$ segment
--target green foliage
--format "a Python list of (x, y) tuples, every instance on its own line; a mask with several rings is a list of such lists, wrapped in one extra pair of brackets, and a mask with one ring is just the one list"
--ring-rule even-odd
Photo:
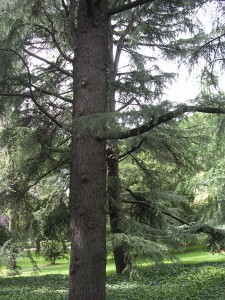
[(206, 235), (208, 235), (208, 251), (210, 251), (213, 253), (220, 253), (224, 251), (225, 249), (225, 230), (219, 228), (213, 227), (207, 224), (195, 224), (192, 226), (190, 226), (189, 231), (197, 233), (202, 233)]
[(225, 274), (224, 269), (224, 264), (220, 264), (186, 265), (188, 266), (180, 265), (175, 265), (171, 264), (160, 268), (156, 267), (147, 268), (143, 270), (141, 279), (130, 282), (125, 276), (118, 277), (113, 276), (108, 278), (107, 292), (108, 290), (107, 300), (115, 299), (118, 300), (128, 299), (135, 300), (142, 299), (161, 300), (189, 300), (196, 299), (194, 300), (213, 299), (224, 299), (224, 278)]
[(189, 220), (196, 222), (200, 225), (200, 223), (205, 223), (209, 225), (214, 226), (217, 228), (223, 228), (225, 217), (225, 210), (224, 193), (225, 189), (224, 184), (224, 116), (205, 116), (202, 114), (198, 114), (185, 119), (186, 126), (196, 125), (199, 129), (204, 137), (204, 140), (201, 140), (201, 144), (195, 146), (197, 151), (196, 160), (196, 166), (195, 171), (191, 174), (186, 174), (178, 184), (176, 190), (179, 193), (187, 196), (190, 200), (190, 212), (191, 212)]
[(1, 283), (0, 292), (0, 297), (6, 300), (26, 300), (30, 299), (37, 300), (62, 300), (66, 299), (67, 292), (68, 286), (68, 277), (61, 275), (47, 275), (45, 276), (18, 277), (10, 280), (9, 278), (0, 278), (0, 285)]
[(61, 243), (54, 240), (46, 240), (41, 243), (41, 252), (40, 254), (48, 261), (52, 264), (54, 265), (56, 262), (56, 260), (62, 258), (67, 257), (66, 254), (68, 254), (68, 248), (66, 244), (67, 243)]
[[(126, 275), (119, 276), (115, 275), (109, 276), (107, 280), (107, 300), (122, 300), (126, 299), (135, 300), (184, 300), (201, 300), (205, 299), (220, 300), (224, 300), (224, 289), (225, 267), (224, 263), (205, 263), (203, 264), (184, 265), (180, 264), (176, 265), (173, 264), (160, 267), (146, 267), (140, 271), (141, 277), (142, 278), (130, 281)], [(35, 300), (63, 300), (67, 298), (68, 281), (68, 277), (61, 275), (48, 275), (44, 276), (39, 276), (7, 278), (0, 277), (0, 298), (7, 300), (26, 300), (30, 299)]]
[[(133, 235), (125, 233), (127, 234), (114, 234), (112, 237), (112, 243), (114, 248), (118, 245), (122, 245), (126, 252), (126, 258), (128, 263), (129, 272), (139, 262), (145, 260), (149, 260), (149, 259), (153, 262), (157, 264), (161, 263), (165, 259), (172, 260), (176, 260), (176, 258), (170, 254), (168, 250), (165, 246), (154, 240), (154, 236), (148, 239), (142, 235), (140, 237), (134, 234)], [(129, 264), (130, 259), (130, 266)], [(143, 233), (143, 228), (142, 231)]]
[(50, 211), (48, 215), (46, 215), (43, 230), (43, 235), (49, 239), (54, 239), (64, 241), (62, 240), (68, 239), (69, 233), (68, 234), (69, 222), (69, 218), (68, 209), (65, 204), (62, 202), (57, 206), (51, 211)]
[(7, 269), (7, 275), (12, 276), (20, 274), (20, 270), (21, 270), (20, 266), (17, 265), (17, 258), (21, 250), (19, 246), (13, 239), (9, 239), (9, 240), (5, 242), (5, 243), (1, 249), (1, 257), (2, 255), (6, 263)]
[[(119, 222), (119, 228), (125, 235), (121, 234), (117, 235), (115, 241), (117, 246), (120, 242), (131, 256), (134, 264), (138, 262), (138, 258), (149, 258), (157, 264), (164, 259), (174, 259), (168, 250), (181, 248), (188, 243), (196, 239), (196, 235), (187, 231), (185, 227), (180, 225), (185, 223), (180, 223), (174, 216), (180, 218), (181, 220), (186, 218), (190, 212), (189, 202), (187, 198), (180, 194), (175, 193), (174, 190), (182, 175), (184, 170), (188, 172), (192, 169), (182, 162), (183, 147), (182, 142), (179, 144), (177, 135), (177, 142), (173, 145), (174, 141), (171, 137), (169, 129), (151, 133), (149, 140), (144, 146), (147, 152), (139, 151), (132, 155), (131, 159), (121, 162), (121, 176), (122, 182), (128, 192), (122, 194), (122, 202), (124, 202), (124, 210), (125, 219)], [(159, 153), (154, 153), (150, 146), (151, 138), (154, 142), (154, 145), (159, 144), (155, 149)], [(190, 159), (192, 158), (191, 148), (187, 155)], [(173, 132), (176, 136), (179, 128), (175, 128)], [(175, 152), (170, 150), (176, 148)], [(182, 154), (178, 154), (180, 150)], [(159, 135), (158, 139), (155, 137)], [(162, 148), (160, 149), (160, 143)], [(174, 174), (174, 177), (170, 177)]]

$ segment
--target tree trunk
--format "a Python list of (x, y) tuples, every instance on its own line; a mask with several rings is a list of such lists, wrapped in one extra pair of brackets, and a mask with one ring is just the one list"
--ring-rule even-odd
[[(121, 209), (122, 205), (121, 198), (121, 194), (119, 174), (117, 154), (118, 150), (117, 141), (113, 148), (109, 149), (107, 155), (108, 155), (107, 159), (108, 165), (108, 187), (109, 199), (110, 225), (112, 234), (120, 233), (122, 232), (119, 223), (123, 216)], [(117, 246), (113, 249), (114, 261), (115, 259), (116, 272), (120, 274), (126, 268), (126, 264), (125, 259), (124, 250), (122, 246)]]
[(73, 137), (70, 182), (70, 219), (71, 241), (71, 254), (69, 284), (69, 300), (105, 300), (105, 292), (106, 244), (106, 213), (105, 209), (106, 193), (106, 160), (105, 141), (96, 139), (93, 132), (99, 128), (94, 128), (94, 124), (86, 126), (84, 120), (89, 120), (88, 116), (97, 113), (104, 113), (107, 109), (107, 61), (108, 29), (107, 0), (100, 1), (99, 7), (94, 7), (94, 11), (90, 11), (85, 6), (86, 1), (79, 0), (78, 19), (75, 42), (74, 81)]
[[(121, 229), (119, 227), (119, 222), (123, 217), (122, 210), (121, 193), (119, 173), (118, 151), (118, 143), (118, 141), (111, 142), (111, 148), (108, 149), (107, 157), (108, 175), (108, 188), (109, 200), (108, 200), (110, 215), (110, 225), (112, 234), (121, 233)], [(109, 25), (109, 41), (108, 58), (109, 64), (108, 68), (109, 70), (109, 74), (108, 111), (111, 112), (116, 112), (116, 89), (114, 83), (115, 83), (119, 60), (120, 54), (117, 54), (115, 60), (114, 58), (113, 31), (112, 26)], [(117, 273), (122, 273), (126, 266), (123, 246), (116, 246), (113, 250), (114, 259)], [(121, 49), (118, 51), (121, 52)], [(115, 123), (116, 126), (116, 120)]]

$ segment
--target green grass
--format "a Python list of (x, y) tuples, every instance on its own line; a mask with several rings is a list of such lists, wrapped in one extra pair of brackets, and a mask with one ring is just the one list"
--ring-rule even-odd
[(190, 247), (184, 251), (174, 253), (178, 259), (179, 258), (183, 263), (193, 263), (212, 262), (225, 262), (225, 254), (215, 253), (215, 254), (207, 252), (205, 248), (201, 246), (192, 246), (194, 247)]
[[(186, 250), (181, 252), (175, 252), (176, 257), (180, 259), (180, 261), (184, 263), (191, 264), (205, 262), (225, 262), (225, 254), (212, 254), (204, 251), (203, 247), (195, 246), (197, 247), (190, 247)], [(39, 270), (39, 275), (46, 275), (55, 274), (68, 275), (69, 265), (69, 260), (65, 258), (63, 259), (57, 260), (55, 265), (52, 265), (47, 262), (40, 256), (37, 261)], [(23, 255), (17, 260), (17, 264), (21, 267), (21, 276), (33, 276), (33, 270), (32, 265), (28, 257)], [(107, 261), (107, 266), (106, 270), (108, 275), (115, 274), (115, 265), (112, 257), (109, 257)], [(146, 266), (150, 266), (153, 264), (150, 262), (146, 262), (141, 265)], [(5, 271), (4, 266), (0, 271)]]
[[(166, 264), (162, 266), (145, 265), (140, 268), (138, 275), (135, 280), (130, 280), (127, 275), (123, 275), (119, 276), (115, 274), (115, 266), (112, 258), (108, 259), (107, 270), (107, 300), (202, 300), (225, 300), (225, 256), (217, 254), (213, 255), (205, 252), (199, 248), (175, 254), (182, 260), (182, 263), (174, 264)], [(22, 268), (23, 276), (9, 277), (0, 276), (0, 299), (5, 300), (65, 300), (67, 295), (68, 285), (68, 261), (65, 259), (59, 260), (55, 266), (50, 265), (42, 259), (38, 260), (40, 271), (39, 276), (31, 276), (32, 269), (28, 259), (22, 256), (20, 261)]]
[[(38, 273), (37, 271), (35, 275), (42, 275), (40, 276), (54, 274), (68, 275), (69, 271), (69, 259), (65, 258), (57, 260), (55, 265), (53, 265), (49, 263), (42, 257), (38, 257), (37, 259)], [(21, 272), (20, 276), (30, 276), (34, 275), (34, 271), (31, 263), (29, 258), (24, 254), (17, 259), (17, 265), (21, 268)], [(116, 273), (115, 272), (115, 266), (114, 261), (112, 257), (109, 257), (107, 261), (107, 266), (106, 270), (108, 275)], [(3, 275), (2, 276), (6, 273), (6, 269), (4, 266), (0, 268), (0, 275)]]

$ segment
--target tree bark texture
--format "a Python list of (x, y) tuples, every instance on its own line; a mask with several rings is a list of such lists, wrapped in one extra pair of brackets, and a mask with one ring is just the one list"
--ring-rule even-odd
[(101, 0), (98, 7), (94, 7), (94, 11), (90, 12), (86, 6), (86, 1), (79, 1), (78, 16), (78, 22), (76, 25), (74, 71), (74, 89), (73, 124), (73, 133), (70, 188), (70, 219), (71, 241), (71, 255), (69, 281), (69, 300), (105, 300), (105, 292), (106, 244), (106, 210), (105, 206), (106, 196), (106, 158), (105, 141), (96, 139), (93, 133), (93, 129), (80, 122), (85, 117), (98, 113), (103, 113), (107, 111), (107, 81), (108, 27), (107, 4), (107, 0)]

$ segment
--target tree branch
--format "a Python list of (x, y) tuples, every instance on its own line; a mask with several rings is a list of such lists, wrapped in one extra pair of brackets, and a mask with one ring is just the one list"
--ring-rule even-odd
[(213, 43), (214, 41), (219, 40), (223, 37), (225, 36), (225, 33), (224, 33), (220, 35), (214, 38), (213, 38), (207, 42), (202, 45), (193, 55), (194, 59), (200, 51), (207, 46)]
[(207, 224), (203, 224), (199, 226), (198, 225), (194, 225), (192, 229), (192, 232), (195, 233), (204, 233), (210, 235), (214, 242), (216, 241), (218, 242), (224, 239), (225, 237), (225, 231), (223, 229), (215, 228)]
[(37, 59), (46, 63), (49, 65), (53, 66), (55, 68), (62, 73), (72, 78), (73, 77), (72, 73), (71, 73), (60, 67), (55, 63), (51, 62), (48, 60), (35, 54), (24, 48), (23, 50), (28, 54), (33, 57), (37, 58)]
[[(70, 103), (74, 102), (72, 100), (66, 97), (61, 96), (60, 94), (56, 94), (52, 92), (51, 92), (39, 87), (32, 84), (32, 88), (33, 86), (36, 90), (41, 92), (47, 95), (53, 96), (62, 100), (66, 102)], [(9, 97), (15, 97), (30, 98), (32, 97), (31, 94), (27, 93), (18, 93), (14, 92), (10, 93), (1, 93), (0, 91), (0, 96)]]
[(69, 103), (73, 103), (73, 100), (70, 99), (66, 97), (64, 97), (59, 94), (54, 93), (46, 90), (33, 84), (31, 86), (35, 88), (36, 90), (41, 92), (47, 95), (53, 96), (62, 100)]
[(142, 139), (138, 144), (139, 145), (137, 145), (131, 149), (124, 153), (119, 156), (118, 159), (120, 161), (124, 160), (126, 157), (130, 155), (134, 152), (139, 149), (146, 139), (146, 138)]
[(1, 93), (0, 91), (0, 96), (7, 97), (18, 97), (27, 98), (31, 98), (31, 95), (28, 93), (23, 93), (25, 94), (21, 93)]
[[(197, 225), (199, 224), (194, 225), (179, 217), (167, 211), (161, 209), (161, 213), (168, 216), (184, 225), (188, 225), (191, 232), (196, 234), (200, 233), (204, 233), (211, 237), (210, 243), (212, 247), (214, 243), (221, 242), (221, 241), (225, 239), (225, 231), (221, 229), (215, 228), (207, 224), (203, 224)], [(128, 191), (135, 200), (122, 200), (122, 202), (127, 203), (133, 204), (142, 205), (146, 206), (151, 209), (155, 207), (154, 206), (143, 198), (142, 197), (139, 201), (140, 196), (139, 198), (133, 191), (128, 188), (126, 190)]]
[[(119, 107), (116, 111), (117, 112), (119, 112), (123, 110), (129, 106), (131, 104), (133, 104), (131, 103), (135, 100), (134, 97), (131, 97), (129, 101), (125, 103), (121, 103), (120, 101), (120, 106), (121, 104), (123, 105)], [(119, 102), (118, 100), (117, 102)]]
[(108, 13), (110, 17), (111, 16), (117, 14), (136, 7), (146, 3), (154, 2), (154, 0), (136, 0), (136, 1), (122, 5), (115, 7), (111, 8)]
[(225, 114), (225, 108), (204, 107), (198, 106), (194, 106), (180, 105), (177, 109), (168, 112), (158, 117), (153, 116), (151, 120), (138, 127), (122, 132), (108, 132), (104, 138), (115, 140), (113, 139), (125, 139), (143, 134), (149, 131), (155, 127), (181, 116), (186, 113), (191, 112), (199, 112), (213, 114)]
[[(152, 204), (148, 202), (143, 198), (144, 199), (139, 200), (137, 196), (133, 191), (128, 188), (125, 189), (131, 194), (131, 196), (136, 199), (134, 200), (122, 200), (122, 202), (127, 203), (142, 205), (146, 206), (151, 209), (154, 208)], [(187, 225), (191, 225), (190, 223), (183, 219), (177, 216), (176, 216), (169, 212), (161, 209), (161, 213), (166, 215), (176, 220), (182, 224)]]
[(52, 38), (52, 40), (55, 46), (62, 57), (66, 60), (72, 63), (73, 63), (73, 59), (66, 55), (62, 49), (58, 41), (57, 40), (54, 32), (56, 32), (55, 28), (54, 30), (54, 25), (52, 20), (50, 19), (46, 13), (45, 14), (49, 21), (51, 25), (52, 29), (52, 31), (47, 28), (47, 27), (37, 24), (34, 25), (34, 26), (42, 29), (49, 33)]
[(185, 220), (177, 216), (176, 216), (169, 212), (164, 210), (161, 210), (161, 211), (163, 214), (168, 216), (176, 220), (181, 223), (181, 224), (190, 226), (191, 224)]
[(1, 51), (7, 52), (9, 51), (15, 54), (22, 62), (27, 71), (28, 86), (31, 98), (34, 103), (40, 111), (54, 123), (58, 126), (58, 127), (63, 129), (63, 125), (59, 122), (50, 114), (39, 104), (35, 98), (35, 96), (32, 89), (32, 84), (30, 71), (27, 63), (23, 57), (16, 51), (12, 49), (8, 49), (0, 48)]
[(70, 162), (68, 158), (66, 159), (61, 162), (59, 162), (59, 164), (55, 166), (46, 172), (41, 175), (40, 177), (36, 178), (36, 180), (26, 188), (25, 192), (26, 192), (30, 189), (36, 185), (44, 178), (50, 174), (54, 171), (56, 170), (65, 164)]

